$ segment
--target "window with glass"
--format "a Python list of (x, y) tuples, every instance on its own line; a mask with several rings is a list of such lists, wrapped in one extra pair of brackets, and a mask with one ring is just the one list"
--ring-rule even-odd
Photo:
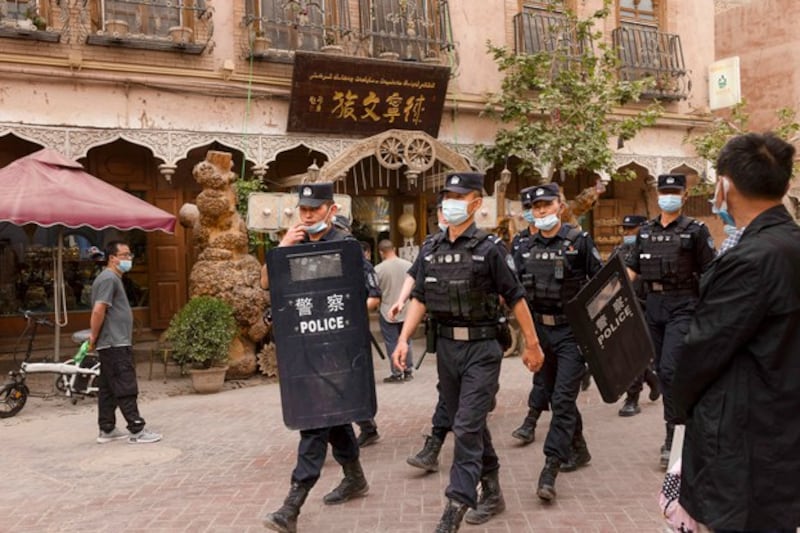
[(368, 39), (371, 56), (376, 57), (386, 52), (397, 54), (400, 59), (411, 60), (421, 60), (428, 57), (435, 57), (448, 48), (449, 34), (449, 13), (446, 0), (360, 0), (361, 34)]
[(4, 21), (22, 29), (29, 29), (46, 30), (48, 26), (49, 11), (47, 3), (43, 0), (0, 0), (0, 26)]
[[(22, 227), (7, 223), (0, 223), (0, 315), (10, 315), (18, 313), (22, 309), (48, 313), (54, 309), (53, 281), (58, 250), (59, 228), (47, 228), (30, 224)], [(123, 276), (123, 284), (132, 307), (140, 307), (149, 305), (146, 234), (140, 230), (124, 231), (109, 229), (100, 231), (89, 228), (63, 229), (62, 263), (65, 286), (65, 299), (68, 310), (89, 310), (91, 303), (91, 285), (106, 263), (104, 245), (113, 240), (120, 240), (128, 243), (133, 257), (133, 269)]]
[(659, 6), (657, 0), (619, 0), (618, 8), (619, 10), (619, 19), (621, 24), (634, 24), (648, 26), (657, 31), (659, 24), (659, 20), (657, 10)]
[(172, 28), (186, 28), (193, 31), (196, 26), (196, 21), (206, 16), (205, 0), (96, 0), (97, 4), (91, 7), (97, 15), (92, 17), (97, 30), (102, 30), (109, 34), (116, 34), (122, 36), (168, 38)]
[(515, 49), (518, 54), (532, 54), (542, 52), (564, 51), (571, 56), (580, 56), (590, 49), (589, 42), (579, 42), (573, 29), (568, 26), (568, 20), (563, 11), (572, 8), (571, 3), (555, 1), (551, 2), (545, 1), (537, 2), (527, 1), (522, 4), (520, 12), (514, 18), (515, 42)]
[(336, 44), (349, 28), (346, 0), (325, 0), (319, 1), (297, 0), (247, 0), (246, 8), (247, 12), (246, 21), (251, 33), (251, 38), (260, 37), (268, 39), (270, 43), (269, 49), (289, 51), (299, 50), (316, 51), (326, 44)]

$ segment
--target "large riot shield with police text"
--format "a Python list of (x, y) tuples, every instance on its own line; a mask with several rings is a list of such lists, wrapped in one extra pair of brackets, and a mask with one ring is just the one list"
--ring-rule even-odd
[(594, 278), (565, 307), (573, 331), (604, 401), (610, 403), (616, 402), (638, 375), (642, 374), (654, 356), (653, 346), (646, 322), (621, 258), (616, 253)]
[(274, 248), (267, 255), (274, 337), (276, 348), (284, 423), (291, 429), (308, 429), (333, 426), (373, 418), (377, 408), (366, 299), (367, 295), (361, 247), (356, 240), (341, 240)]

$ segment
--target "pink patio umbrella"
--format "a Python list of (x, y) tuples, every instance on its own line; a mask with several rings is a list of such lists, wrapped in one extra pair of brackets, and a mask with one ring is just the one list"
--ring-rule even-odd
[(58, 246), (54, 267), (55, 353), (58, 359), (60, 351), (60, 328), (67, 324), (66, 302), (64, 296), (65, 286), (63, 276), (62, 252), (64, 228), (77, 228), (87, 226), (97, 230), (112, 228), (124, 230), (162, 231), (173, 234), (176, 221), (175, 216), (87, 173), (79, 163), (69, 160), (55, 150), (46, 148), (15, 161), (0, 170), (0, 222), (8, 222), (21, 226), (32, 223), (42, 227), (59, 227)]

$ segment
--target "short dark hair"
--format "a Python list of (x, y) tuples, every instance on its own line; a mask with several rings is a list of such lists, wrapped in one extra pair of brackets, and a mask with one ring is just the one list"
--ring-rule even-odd
[(359, 243), (362, 249), (362, 252), (367, 253), (367, 252), (371, 253), (372, 249), (372, 245), (368, 242), (364, 241), (359, 241)]
[(107, 243), (105, 247), (105, 254), (106, 258), (112, 256), (116, 256), (119, 250), (119, 246), (129, 246), (128, 243), (120, 240), (114, 240)]
[(384, 253), (395, 249), (394, 245), (391, 240), (387, 239), (382, 239), (378, 244), (378, 249), (380, 252), (384, 252)]
[(747, 197), (766, 199), (781, 199), (787, 190), (792, 176), (795, 147), (771, 133), (760, 134), (756, 133), (749, 133), (734, 137), (727, 142), (720, 152), (716, 164), (717, 173), (730, 178), (741, 193)]

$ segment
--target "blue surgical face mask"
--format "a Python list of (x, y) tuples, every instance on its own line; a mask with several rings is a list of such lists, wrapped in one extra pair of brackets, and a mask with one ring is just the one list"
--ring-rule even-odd
[(531, 225), (535, 224), (535, 217), (534, 217), (531, 209), (525, 209), (522, 214), (524, 219)]
[(726, 235), (730, 237), (731, 236), (735, 235), (738, 230), (738, 228), (734, 225), (725, 224), (723, 228), (724, 231)]
[(559, 219), (558, 215), (554, 214), (550, 214), (542, 218), (534, 218), (534, 224), (537, 229), (544, 231), (548, 231), (554, 228), (559, 223)]
[(324, 231), (329, 227), (326, 221), (327, 217), (330, 212), (330, 208), (329, 206), (324, 218), (318, 222), (310, 226), (306, 226), (303, 228), (308, 234), (312, 235), (320, 233)]
[(623, 243), (627, 245), (634, 245), (636, 241), (636, 235), (624, 235), (623, 238)]
[(463, 200), (451, 199), (445, 199), (442, 203), (442, 209), (443, 215), (448, 224), (458, 225), (464, 222), (469, 218), (468, 207), (469, 202)]
[[(714, 205), (714, 201), (712, 199), (712, 212), (718, 215), (726, 227), (731, 226), (736, 230), (736, 225), (733, 217), (728, 213), (727, 194), (729, 186), (727, 179), (723, 177), (720, 177), (722, 190), (722, 200), (719, 206)], [(728, 231), (726, 228), (726, 234)]]
[(658, 196), (658, 202), (659, 208), (663, 211), (667, 213), (674, 213), (680, 210), (682, 206), (682, 195), (668, 194), (663, 194)]
[(121, 272), (126, 273), (130, 271), (132, 267), (133, 263), (133, 261), (129, 259), (122, 259), (124, 260), (120, 260), (119, 265), (118, 267)]

